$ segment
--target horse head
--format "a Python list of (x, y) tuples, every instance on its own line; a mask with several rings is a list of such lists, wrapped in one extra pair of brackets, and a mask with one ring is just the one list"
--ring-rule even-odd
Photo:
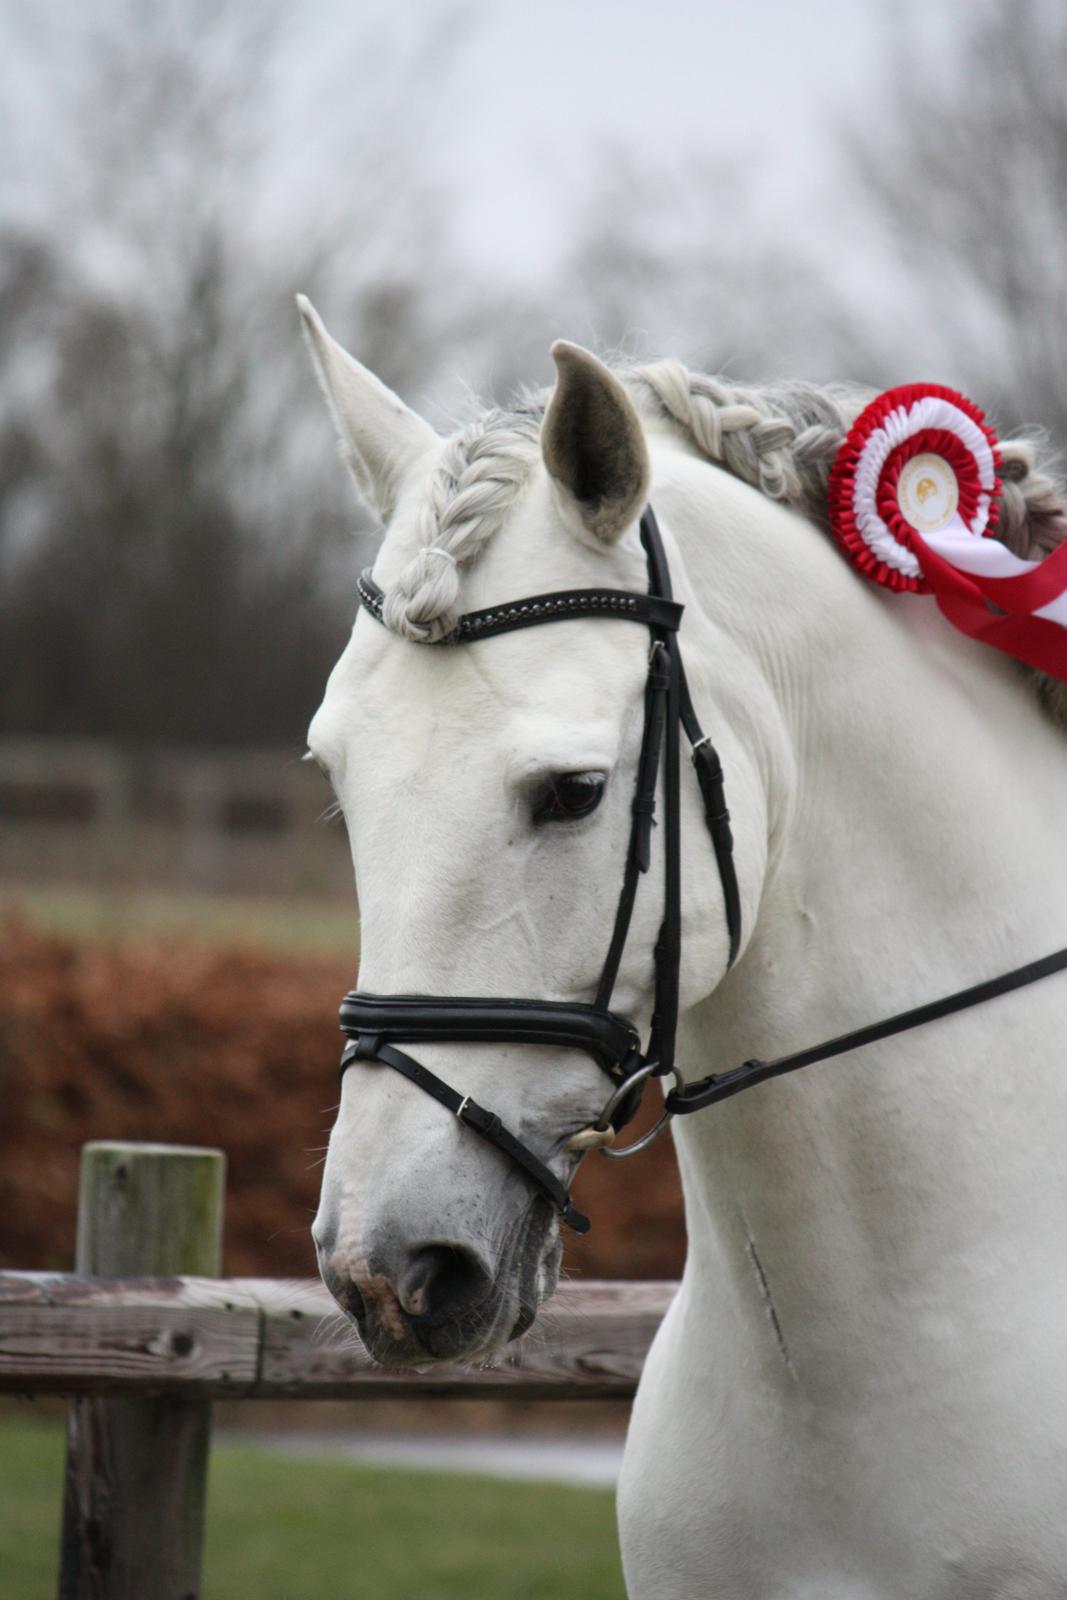
[[(491, 416), (453, 439), (444, 440), (333, 341), (305, 301), (307, 335), (347, 462), (386, 529), (374, 567), (382, 622), (361, 612), (309, 730), (309, 748), (333, 784), (349, 830), (361, 919), (360, 991), (381, 995), (515, 997), (587, 1005), (596, 993), (611, 936), (633, 819), (634, 778), (642, 746), (649, 652), (648, 631), (591, 617), (448, 646), (458, 615), (547, 591), (602, 588), (641, 593), (648, 582), (636, 525), (648, 500), (651, 470), (644, 424), (623, 383), (593, 356), (569, 344), (554, 347), (558, 379), (546, 406)], [(345, 1072), (313, 1231), (324, 1279), (377, 1358), (391, 1365), (485, 1357), (527, 1328), (557, 1280), (561, 1248), (556, 1211), (518, 1165), (476, 1137), (447, 1108), (371, 1058)], [(568, 1185), (605, 1098), (604, 1074), (588, 1053), (553, 1043), (445, 1042), (420, 1042), (418, 1061), (463, 1096), (489, 1108), (562, 1185)], [(706, 851), (685, 873), (683, 1003), (693, 1004), (727, 967), (729, 941), (714, 862)], [(611, 1008), (643, 1031), (654, 1000), (652, 957), (663, 909), (659, 888), (641, 885), (615, 984)], [(660, 829), (653, 831), (650, 883), (659, 884)], [(702, 825), (695, 792), (684, 796), (694, 830)]]

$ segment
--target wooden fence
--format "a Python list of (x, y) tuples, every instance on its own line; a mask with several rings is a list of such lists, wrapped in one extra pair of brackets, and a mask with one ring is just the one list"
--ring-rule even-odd
[(90, 883), (100, 889), (194, 889), (214, 893), (270, 893), (347, 899), (351, 893), (351, 866), (344, 824), (323, 821), (332, 796), (318, 769), (287, 750), (143, 750), (98, 741), (0, 738), (0, 870), (10, 884)]
[(83, 1152), (75, 1274), (0, 1273), (0, 1392), (71, 1396), (59, 1593), (62, 1600), (194, 1600), (199, 1591), (211, 1399), (501, 1397), (528, 1399), (627, 1397), (634, 1390), (649, 1343), (674, 1294), (674, 1284), (573, 1282), (562, 1285), (532, 1330), (491, 1368), (437, 1367), (428, 1375), (384, 1371), (370, 1361), (354, 1335), (343, 1328), (331, 1298), (318, 1282), (217, 1278), (225, 1164), (220, 1152), (153, 1145), (91, 1144)]

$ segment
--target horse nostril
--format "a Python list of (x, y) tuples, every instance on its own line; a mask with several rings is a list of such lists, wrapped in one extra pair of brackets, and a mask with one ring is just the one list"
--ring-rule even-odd
[(411, 1318), (424, 1318), (443, 1313), (455, 1315), (469, 1309), (485, 1296), (490, 1286), (490, 1275), (473, 1252), (460, 1246), (435, 1245), (422, 1247), (412, 1252), (396, 1283), (396, 1294), (402, 1308)]

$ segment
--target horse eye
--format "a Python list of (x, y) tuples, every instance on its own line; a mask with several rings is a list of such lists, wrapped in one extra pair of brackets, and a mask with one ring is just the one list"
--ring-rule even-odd
[(537, 796), (534, 808), (534, 821), (538, 823), (576, 820), (589, 814), (596, 808), (602, 797), (605, 785), (605, 775), (600, 771), (554, 774), (545, 784)]

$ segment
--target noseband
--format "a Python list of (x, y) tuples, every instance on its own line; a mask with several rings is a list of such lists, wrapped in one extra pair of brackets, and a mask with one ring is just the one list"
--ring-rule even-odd
[[(539, 1000), (348, 993), (341, 1006), (341, 1030), (351, 1038), (341, 1057), (341, 1075), (357, 1061), (387, 1064), (453, 1112), (459, 1120), (514, 1161), (575, 1231), (588, 1232), (590, 1221), (574, 1206), (565, 1184), (491, 1112), (453, 1088), (396, 1045), (426, 1042), (534, 1044), (585, 1051), (611, 1080), (611, 1094), (597, 1122), (570, 1141), (570, 1148), (606, 1143), (636, 1115), (647, 1079), (671, 1075), (675, 1082), (656, 1127), (622, 1151), (603, 1150), (615, 1159), (638, 1152), (656, 1138), (673, 1116), (697, 1111), (760, 1083), (969, 1008), (1067, 968), (1067, 948), (988, 981), (772, 1061), (753, 1059), (687, 1087), (675, 1063), (680, 954), (680, 732), (688, 739), (723, 892), (730, 967), (741, 945), (741, 906), (719, 755), (697, 721), (680, 655), (678, 633), (684, 607), (673, 599), (667, 559), (651, 507), (641, 517), (640, 536), (647, 560), (648, 592), (588, 589), (552, 592), (461, 615), (453, 632), (435, 643), (452, 647), (541, 624), (602, 616), (647, 626), (651, 641), (644, 699), (644, 725), (633, 796), (629, 840), (612, 935), (594, 1001), (590, 1004)], [(654, 1004), (647, 1045), (630, 1022), (611, 1010), (610, 1004), (631, 921), (639, 878), (648, 870), (661, 771), (664, 854), (663, 917), (653, 952)], [(381, 623), (383, 594), (366, 571), (359, 580), (360, 603)]]
[[(587, 1232), (590, 1222), (574, 1206), (564, 1184), (490, 1112), (459, 1093), (395, 1045), (434, 1042), (537, 1044), (585, 1051), (611, 1080), (611, 1095), (593, 1130), (608, 1139), (636, 1115), (645, 1081), (652, 1076), (673, 1075), (677, 1091), (685, 1085), (675, 1064), (680, 952), (680, 732), (685, 732), (703, 799), (705, 817), (721, 879), (731, 964), (741, 944), (741, 911), (721, 763), (696, 718), (677, 641), (683, 608), (672, 596), (669, 569), (655, 516), (649, 507), (639, 523), (648, 572), (647, 593), (602, 589), (579, 589), (544, 594), (463, 615), (441, 645), (460, 645), (533, 626), (579, 618), (600, 617), (635, 622), (649, 629), (650, 647), (644, 698), (644, 725), (632, 803), (629, 839), (613, 930), (593, 1003), (585, 1004), (529, 999), (487, 999), (464, 997), (380, 996), (351, 991), (341, 1005), (341, 1028), (352, 1040), (342, 1055), (341, 1072), (357, 1061), (377, 1061), (392, 1067), (455, 1113), (460, 1120), (516, 1162), (573, 1229)], [(655, 1004), (645, 1048), (632, 1023), (611, 1010), (611, 1000), (630, 925), (639, 879), (648, 870), (661, 769), (664, 852), (663, 916), (653, 955)], [(360, 603), (381, 622), (383, 594), (365, 572), (359, 582)], [(642, 1148), (665, 1126), (667, 1112), (656, 1127), (626, 1153)]]

